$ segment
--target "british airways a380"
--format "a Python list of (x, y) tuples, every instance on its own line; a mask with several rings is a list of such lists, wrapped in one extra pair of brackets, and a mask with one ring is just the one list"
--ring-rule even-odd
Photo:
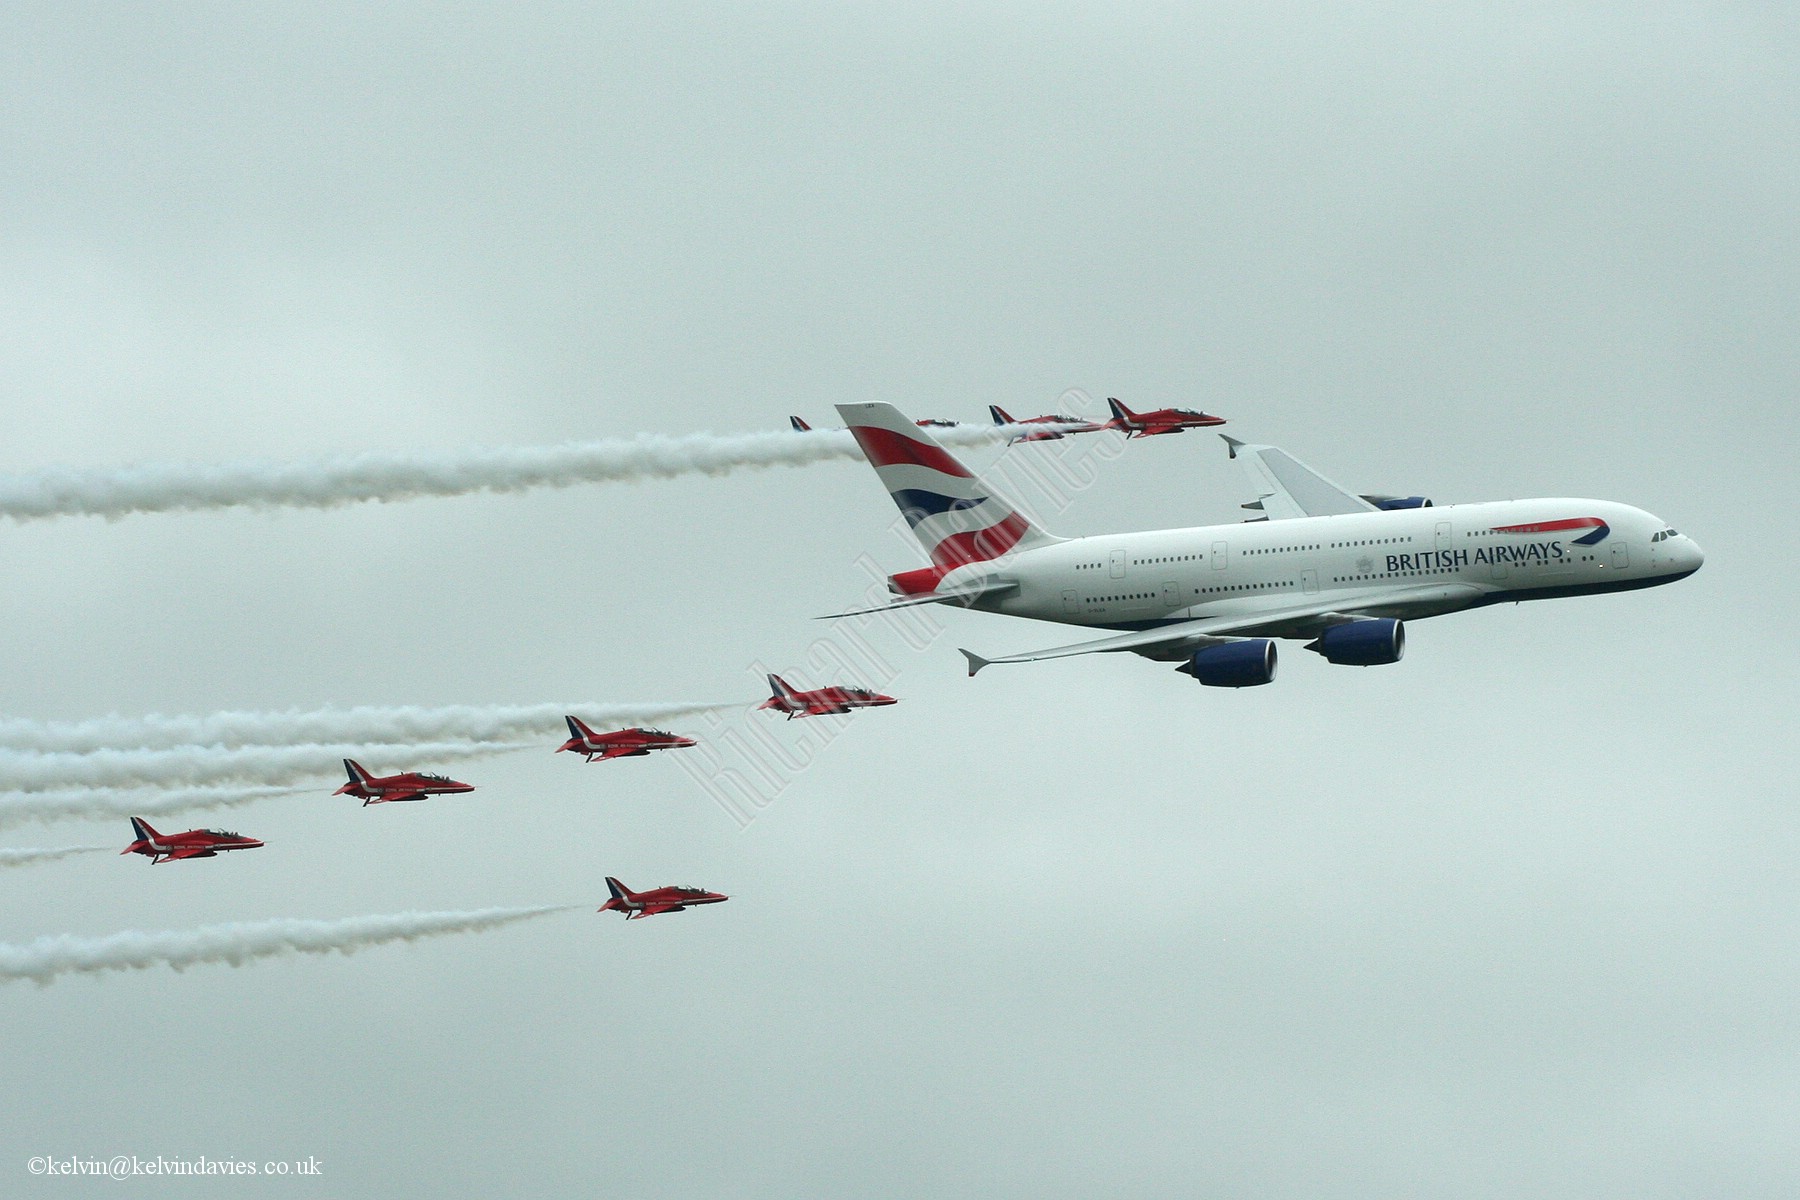
[(1359, 495), (1339, 486), (1278, 448), (1225, 439), (1257, 486), (1260, 517), (1234, 524), (1063, 539), (1050, 534), (1005, 501), (932, 438), (887, 403), (836, 406), (932, 563), (890, 577), (891, 607), (943, 603), (1106, 632), (1104, 637), (1023, 653), (985, 657), (964, 649), (971, 676), (985, 666), (1103, 652), (1129, 652), (1168, 663), (1207, 686), (1242, 687), (1271, 683), (1276, 671), (1276, 639), (1298, 639), (1332, 663), (1365, 666), (1398, 662), (1406, 648), (1404, 622), (1492, 604), (1634, 590), (1675, 582), (1698, 571), (1704, 556), (1693, 540), (1644, 510), (1609, 501), (1555, 498), (1434, 506), (1427, 499)]

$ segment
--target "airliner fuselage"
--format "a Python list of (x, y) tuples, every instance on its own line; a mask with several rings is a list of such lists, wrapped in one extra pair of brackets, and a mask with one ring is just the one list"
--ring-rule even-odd
[[(966, 579), (1018, 585), (974, 601), (972, 607), (1015, 616), (1104, 629), (1132, 630), (1207, 617), (1248, 616), (1341, 597), (1343, 608), (1384, 616), (1418, 618), (1487, 604), (1629, 590), (1672, 582), (1697, 571), (1704, 557), (1695, 542), (1645, 511), (1614, 502), (1580, 499), (1529, 499), (1093, 536), (1015, 553), (1002, 562), (970, 564), (945, 577), (942, 586), (952, 590)], [(1415, 594), (1371, 610), (1365, 601), (1398, 585), (1419, 585)]]

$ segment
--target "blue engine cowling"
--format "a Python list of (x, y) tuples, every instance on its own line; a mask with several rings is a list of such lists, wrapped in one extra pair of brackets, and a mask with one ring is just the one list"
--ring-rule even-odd
[(1370, 619), (1332, 626), (1305, 648), (1315, 651), (1334, 664), (1366, 666), (1391, 664), (1402, 659), (1405, 647), (1405, 634), (1403, 622), (1395, 619)]
[(1400, 497), (1381, 495), (1366, 495), (1361, 498), (1379, 509), (1388, 511), (1434, 507), (1432, 499), (1420, 496)]
[(1211, 646), (1197, 651), (1189, 661), (1176, 669), (1190, 675), (1205, 686), (1238, 688), (1268, 684), (1274, 677), (1277, 659), (1275, 642), (1268, 639), (1250, 639)]

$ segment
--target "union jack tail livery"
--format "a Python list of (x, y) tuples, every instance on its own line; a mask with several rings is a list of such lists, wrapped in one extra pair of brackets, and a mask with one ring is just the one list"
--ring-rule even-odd
[(999, 559), (1016, 550), (1050, 545), (1062, 541), (1031, 523), (921, 429), (887, 403), (866, 403), (835, 406), (941, 576), (961, 566)]
[(797, 699), (798, 693), (780, 677), (774, 674), (769, 674), (767, 678), (771, 689), (771, 700), (778, 704), (791, 704)]

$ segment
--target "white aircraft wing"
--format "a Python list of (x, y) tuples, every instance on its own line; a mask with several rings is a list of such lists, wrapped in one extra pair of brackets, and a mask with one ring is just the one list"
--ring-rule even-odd
[(1416, 584), (1364, 592), (1351, 599), (1342, 595), (1320, 598), (1311, 602), (1198, 619), (1058, 647), (988, 659), (962, 648), (971, 676), (987, 665), (1037, 661), (1093, 653), (1132, 651), (1154, 657), (1174, 655), (1219, 640), (1280, 631), (1289, 636), (1307, 636), (1301, 630), (1316, 630), (1334, 624), (1380, 616), (1396, 617), (1433, 615), (1474, 604), (1480, 597), (1479, 589), (1467, 584)]
[(1243, 465), (1259, 492), (1257, 503), (1246, 507), (1260, 507), (1270, 520), (1276, 520), (1379, 511), (1375, 506), (1330, 480), (1277, 447), (1247, 444), (1222, 434), (1230, 449), (1230, 456)]
[(902, 597), (881, 605), (835, 614), (828, 614), (816, 619), (833, 619), (877, 613), (930, 604), (959, 604), (970, 607), (979, 599), (996, 597), (1016, 592), (1020, 586), (1016, 580), (988, 582), (957, 589), (950, 589), (919, 595)]

